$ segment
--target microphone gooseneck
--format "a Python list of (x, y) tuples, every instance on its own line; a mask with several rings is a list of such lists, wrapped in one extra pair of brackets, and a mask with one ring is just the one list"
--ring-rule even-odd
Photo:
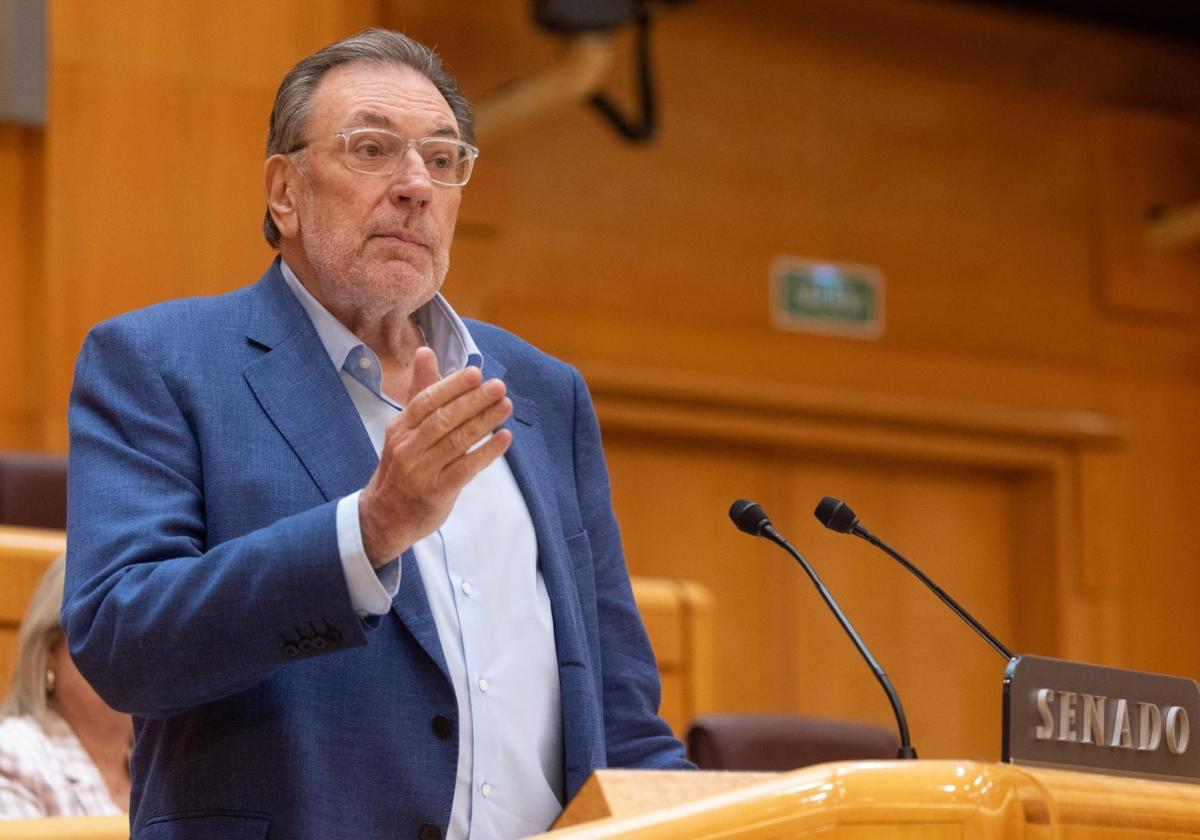
[(1014, 658), (1012, 652), (950, 596), (913, 564), (862, 525), (859, 519), (845, 503), (827, 495), (821, 499), (814, 512), (817, 519), (829, 529), (842, 533), (848, 533), (861, 538), (888, 554), (924, 583), (939, 599), (964, 621), (1006, 660)]
[(900, 741), (897, 757), (903, 759), (915, 759), (918, 755), (911, 743), (905, 714), (898, 696), (889, 678), (872, 655), (809, 562), (780, 534), (776, 531), (761, 506), (744, 499), (738, 499), (730, 506), (729, 515), (738, 529), (753, 536), (760, 536), (781, 547), (793, 557), (805, 571), (823, 599), (838, 621), (885, 691), (896, 718)]

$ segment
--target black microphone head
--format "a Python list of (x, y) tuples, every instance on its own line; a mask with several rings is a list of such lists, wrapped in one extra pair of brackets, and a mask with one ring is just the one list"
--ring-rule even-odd
[(745, 499), (739, 499), (734, 501), (729, 510), (729, 516), (738, 529), (753, 536), (760, 536), (764, 528), (770, 526), (770, 520), (761, 507), (757, 504)]
[(851, 509), (843, 502), (832, 497), (826, 496), (819, 503), (814, 512), (817, 519), (827, 528), (842, 533), (851, 533), (858, 523), (858, 519)]

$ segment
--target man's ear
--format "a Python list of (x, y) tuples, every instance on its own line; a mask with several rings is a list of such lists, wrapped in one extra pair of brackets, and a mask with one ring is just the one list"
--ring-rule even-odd
[(268, 209), (280, 233), (282, 239), (291, 239), (296, 237), (299, 230), (298, 207), (301, 186), (299, 182), (301, 175), (293, 159), (286, 155), (276, 154), (266, 159), (264, 167), (264, 178)]

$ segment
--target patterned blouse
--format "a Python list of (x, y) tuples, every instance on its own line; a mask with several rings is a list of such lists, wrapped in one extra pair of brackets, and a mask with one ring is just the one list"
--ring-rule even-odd
[(66, 722), (51, 712), (45, 727), (29, 716), (11, 716), (0, 720), (0, 819), (22, 819), (61, 816), (83, 816), (117, 814), (123, 812), (113, 801), (99, 771)]

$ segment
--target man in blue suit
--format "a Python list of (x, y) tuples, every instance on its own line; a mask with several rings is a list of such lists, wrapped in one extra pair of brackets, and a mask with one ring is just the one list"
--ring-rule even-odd
[(136, 716), (131, 823), (133, 838), (512, 838), (544, 830), (593, 769), (601, 767), (687, 767), (680, 745), (657, 715), (659, 678), (625, 570), (594, 411), (577, 372), (494, 326), (461, 320), (440, 295), (461, 192), (475, 161), (470, 110), (434, 52), (396, 33), (372, 29), (306, 57), (283, 79), (272, 115), (265, 170), (267, 239), (281, 254), (258, 283), (223, 296), (168, 302), (100, 324), (90, 333), (79, 357), (70, 408), (69, 551), (64, 620), (73, 658), (109, 704)]

